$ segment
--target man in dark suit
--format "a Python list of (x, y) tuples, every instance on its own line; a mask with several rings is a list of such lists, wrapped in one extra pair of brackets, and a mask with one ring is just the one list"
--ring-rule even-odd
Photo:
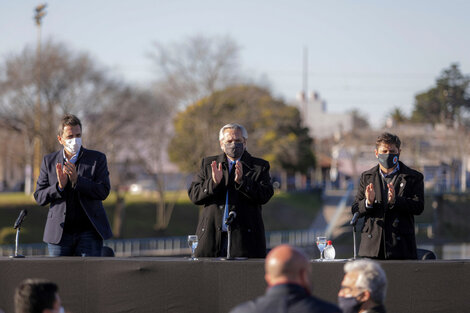
[(307, 257), (299, 250), (288, 245), (280, 245), (270, 251), (266, 259), (265, 266), (265, 279), (268, 285), (268, 289), (264, 295), (254, 300), (239, 305), (230, 312), (231, 313), (292, 313), (341, 313), (340, 309), (334, 305), (325, 301), (319, 299), (311, 295), (311, 285), (310, 281), (311, 271), (310, 264)]
[(422, 174), (408, 167), (399, 160), (401, 142), (398, 136), (388, 133), (384, 133), (377, 138), (375, 153), (379, 164), (371, 169), (362, 173), (358, 190), (355, 200), (352, 206), (352, 214), (359, 212), (361, 217), (365, 218), (362, 230), (359, 256), (381, 259), (417, 259), (414, 227), (414, 215), (420, 215), (424, 209), (424, 186)]
[(225, 152), (217, 156), (208, 157), (203, 159), (199, 173), (194, 179), (188, 191), (189, 198), (196, 204), (204, 206), (199, 219), (196, 233), (199, 239), (195, 254), (199, 257), (218, 257), (227, 255), (227, 226), (225, 222), (229, 216), (234, 218), (231, 228), (231, 243), (230, 256), (237, 257), (264, 258), (266, 253), (265, 231), (261, 211), (261, 205), (267, 203), (274, 193), (269, 172), (270, 165), (267, 161), (253, 157), (245, 150), (248, 136), (244, 127), (238, 124), (227, 124), (220, 129), (219, 136), (220, 147)]
[(106, 157), (103, 153), (83, 148), (81, 144), (82, 128), (80, 120), (75, 115), (66, 115), (62, 118), (58, 131), (58, 141), (65, 148), (45, 156), (41, 168), (34, 196), (38, 204), (42, 206), (50, 204), (43, 240), (48, 243), (49, 255), (54, 256), (100, 256), (104, 240), (110, 238), (112, 234), (106, 213), (101, 202), (106, 199), (110, 191), (110, 183)]

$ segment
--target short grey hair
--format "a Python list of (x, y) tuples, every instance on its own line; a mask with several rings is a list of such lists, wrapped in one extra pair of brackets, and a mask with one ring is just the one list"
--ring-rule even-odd
[(383, 304), (385, 300), (387, 287), (387, 279), (384, 271), (381, 266), (377, 262), (370, 260), (363, 259), (365, 260), (358, 260), (346, 263), (344, 267), (345, 273), (355, 272), (359, 274), (355, 285), (358, 288), (367, 290), (371, 293), (371, 298), (374, 302), (379, 304)]
[(223, 140), (224, 136), (224, 131), (227, 129), (231, 129), (240, 130), (244, 139), (248, 139), (248, 134), (246, 130), (242, 125), (235, 123), (230, 123), (225, 125), (220, 129), (219, 134), (219, 141)]

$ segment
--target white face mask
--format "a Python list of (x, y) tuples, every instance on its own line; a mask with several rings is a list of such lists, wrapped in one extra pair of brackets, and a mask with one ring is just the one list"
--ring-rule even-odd
[(81, 138), (74, 138), (70, 139), (65, 139), (64, 142), (64, 146), (70, 154), (75, 155), (79, 150), (82, 144), (82, 142)]

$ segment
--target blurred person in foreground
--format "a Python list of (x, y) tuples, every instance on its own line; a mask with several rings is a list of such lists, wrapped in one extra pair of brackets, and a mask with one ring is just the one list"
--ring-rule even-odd
[(227, 226), (224, 221), (231, 215), (235, 216), (232, 227), (230, 256), (236, 257), (264, 258), (266, 254), (266, 245), (264, 224), (262, 218), (261, 205), (267, 203), (274, 193), (269, 172), (270, 166), (267, 161), (252, 156), (245, 150), (248, 136), (246, 129), (239, 124), (231, 123), (222, 127), (219, 132), (219, 143), (223, 153), (218, 155), (204, 158), (199, 171), (195, 177), (188, 191), (189, 197), (193, 203), (204, 206), (199, 221), (196, 232), (199, 242), (195, 252), (197, 257), (223, 257), (227, 255)]
[(265, 294), (255, 300), (243, 303), (234, 308), (230, 313), (252, 313), (256, 312), (267, 313), (304, 313), (309, 312), (316, 313), (339, 313), (342, 311), (333, 304), (327, 302), (319, 299), (311, 295), (311, 284), (310, 280), (311, 272), (309, 260), (301, 251), (289, 245), (280, 245), (270, 251), (265, 261), (265, 279), (268, 285), (268, 288)]
[(376, 141), (375, 155), (378, 161), (378, 165), (362, 173), (359, 186), (355, 200), (352, 206), (352, 214), (359, 212), (360, 216), (365, 218), (364, 225), (361, 232), (361, 240), (358, 254), (363, 257), (382, 259), (417, 259), (416, 243), (414, 225), (414, 216), (422, 213), (424, 209), (424, 190), (423, 175), (417, 171), (408, 167), (399, 160), (401, 149), (401, 142), (398, 136), (388, 133), (382, 133)]
[(16, 288), (14, 297), (15, 313), (65, 313), (64, 309), (62, 306), (60, 297), (58, 293), (58, 287), (55, 283), (42, 279), (26, 279)]
[(370, 260), (364, 259), (346, 263), (344, 267), (345, 275), (341, 284), (340, 290), (338, 294), (338, 302), (340, 307), (344, 313), (386, 313), (384, 304), (387, 287), (387, 279), (385, 273), (381, 267), (377, 262)]
[(39, 206), (50, 205), (43, 240), (48, 244), (49, 256), (101, 256), (103, 241), (111, 237), (112, 233), (106, 213), (102, 204), (109, 194), (110, 190), (110, 184), (106, 156), (101, 152), (85, 149), (82, 145), (82, 126), (80, 120), (75, 115), (65, 115), (59, 125), (57, 138), (63, 148), (44, 157), (34, 196)]

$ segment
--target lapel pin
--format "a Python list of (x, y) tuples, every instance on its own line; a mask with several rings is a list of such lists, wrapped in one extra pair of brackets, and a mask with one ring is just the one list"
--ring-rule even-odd
[(403, 187), (404, 184), (402, 183), (401, 182), (400, 187)]

